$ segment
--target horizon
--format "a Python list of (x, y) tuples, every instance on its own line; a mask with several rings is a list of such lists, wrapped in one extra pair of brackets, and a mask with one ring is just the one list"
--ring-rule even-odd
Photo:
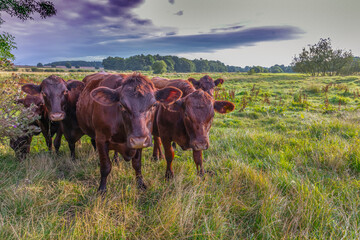
[(357, 12), (360, 2), (348, 0), (347, 4), (334, 0), (320, 0), (314, 1), (306, 0), (301, 2), (280, 0), (271, 2), (264, 0), (255, 2), (248, 0), (239, 2), (234, 0), (219, 1), (213, 0), (182, 1), (172, 0), (157, 1), (153, 0), (119, 1), (112, 0), (92, 1), (80, 0), (75, 2), (68, 0), (54, 0), (57, 15), (46, 19), (35, 16), (33, 21), (23, 22), (4, 14), (5, 23), (1, 24), (2, 30), (14, 35), (18, 49), (14, 51), (16, 65), (35, 65), (39, 62), (70, 61), (82, 60), (87, 61), (100, 61), (109, 56), (126, 58), (133, 55), (148, 54), (172, 55), (192, 60), (196, 59), (219, 60), (226, 65), (242, 67), (249, 66), (258, 66), (269, 67), (275, 65), (290, 65), (293, 57), (301, 52), (302, 48), (318, 42), (320, 38), (331, 38), (334, 49), (351, 50), (354, 56), (360, 56), (360, 33), (354, 30), (357, 26)]

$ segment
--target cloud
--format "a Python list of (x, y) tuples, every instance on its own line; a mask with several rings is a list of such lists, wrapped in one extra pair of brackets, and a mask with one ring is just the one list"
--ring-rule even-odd
[[(137, 54), (176, 54), (187, 53), (212, 52), (217, 50), (235, 48), (245, 46), (253, 46), (260, 42), (279, 41), (295, 39), (300, 37), (304, 32), (296, 27), (286, 26), (275, 26), (271, 27), (261, 27), (244, 29), (236, 31), (231, 31), (201, 34), (195, 35), (175, 35), (175, 32), (169, 32), (162, 37), (152, 37), (148, 35), (143, 36), (133, 35), (125, 35), (120, 38), (96, 42), (97, 37), (93, 37), (87, 41), (62, 44), (58, 42), (55, 43), (56, 47), (50, 46), (46, 43), (49, 39), (36, 38), (28, 39), (32, 42), (31, 47), (27, 46), (21, 52), (21, 58), (18, 64), (55, 61), (63, 58), (72, 59), (85, 59), (84, 56), (90, 56), (94, 58), (98, 56), (117, 56), (126, 57)], [(52, 39), (56, 42), (56, 38)]]
[(242, 26), (234, 26), (221, 28), (217, 28), (211, 29), (212, 34), (213, 33), (221, 31), (232, 31), (240, 29), (244, 27), (245, 26), (240, 25)]
[(182, 16), (183, 14), (183, 10), (182, 10), (180, 11), (179, 11), (173, 15)]
[[(210, 29), (208, 33), (189, 35), (178, 35), (178, 29), (174, 28), (155, 26), (150, 19), (145, 19), (133, 13), (133, 9), (141, 5), (145, 0), (80, 0), (76, 1), (64, 0), (55, 4), (59, 14), (45, 20), (22, 22), (15, 19), (6, 19), (7, 23), (2, 25), (2, 30), (15, 34), (18, 49), (14, 51), (16, 58), (15, 64), (33, 64), (39, 62), (48, 62), (61, 59), (85, 59), (86, 56), (96, 58), (100, 56), (119, 56), (126, 57), (137, 54), (175, 54), (199, 52), (212, 52), (217, 50), (234, 48), (255, 45), (260, 42), (280, 41), (298, 38), (303, 33), (300, 29), (290, 26), (282, 26), (247, 28), (243, 26), (234, 26)], [(181, 16), (184, 11), (179, 11), (177, 15)]]

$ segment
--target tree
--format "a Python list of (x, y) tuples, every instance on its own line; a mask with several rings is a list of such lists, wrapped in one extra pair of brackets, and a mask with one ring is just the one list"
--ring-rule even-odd
[(42, 63), (38, 63), (37, 66), (38, 67), (43, 67), (43, 64)]
[(284, 72), (282, 68), (278, 65), (273, 65), (275, 66), (270, 67), (270, 69), (269, 69), (271, 73), (283, 73)]
[[(53, 3), (49, 1), (23, 0), (2, 0), (0, 3), (0, 13), (4, 12), (8, 13), (11, 17), (15, 17), (21, 19), (22, 21), (29, 20), (27, 19), (33, 20), (32, 14), (39, 13), (41, 18), (44, 18), (56, 15), (56, 10)], [(15, 58), (11, 51), (11, 50), (16, 49), (16, 45), (14, 41), (14, 36), (4, 32), (0, 34), (0, 67), (10, 67), (11, 63)], [(0, 15), (0, 24), (4, 22)]]
[(71, 68), (72, 67), (70, 62), (66, 62), (65, 65), (66, 68)]
[(330, 38), (324, 39), (321, 38), (319, 42), (313, 45), (308, 45), (308, 49), (304, 48), (303, 49), (299, 56), (295, 56), (292, 63), (293, 70), (296, 72), (300, 72), (310, 74), (313, 76), (318, 75), (340, 75), (341, 71), (347, 64), (351, 64), (353, 57), (351, 51), (346, 51), (338, 49), (333, 51)]
[(75, 68), (79, 69), (81, 67), (79, 65), (75, 65)]
[(14, 37), (11, 35), (7, 33), (4, 33), (0, 34), (0, 69), (3, 68), (7, 68), (12, 66), (11, 60), (12, 62), (15, 58), (14, 56), (11, 52), (12, 50), (17, 48), (16, 45), (16, 43), (14, 41)]
[(56, 68), (57, 65), (55, 64), (51, 64), (52, 69), (53, 68)]
[(155, 61), (152, 66), (153, 71), (155, 74), (159, 74), (164, 73), (167, 71), (167, 66), (164, 60), (159, 60), (161, 61)]

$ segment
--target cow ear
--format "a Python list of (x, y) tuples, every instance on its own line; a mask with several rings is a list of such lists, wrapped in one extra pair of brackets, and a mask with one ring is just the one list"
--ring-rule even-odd
[(85, 86), (85, 84), (83, 82), (75, 80), (69, 80), (67, 83), (67, 88), (70, 92), (72, 90), (70, 89), (79, 88), (81, 91)]
[(223, 84), (224, 82), (225, 81), (221, 78), (220, 78), (215, 81), (214, 82), (215, 86), (218, 86), (219, 84)]
[(181, 98), (182, 94), (182, 91), (177, 88), (173, 87), (167, 87), (160, 90), (156, 91), (155, 96), (156, 100), (160, 102), (161, 103), (168, 105), (172, 104), (180, 98)]
[(26, 93), (32, 95), (36, 95), (41, 93), (41, 89), (40, 85), (30, 84), (27, 84), (23, 85), (21, 89)]
[(91, 91), (90, 95), (93, 100), (102, 105), (107, 106), (111, 106), (118, 102), (119, 102), (119, 95), (115, 90), (105, 87), (99, 87)]
[(180, 99), (178, 100), (171, 105), (167, 106), (166, 109), (172, 112), (178, 112), (182, 109), (184, 108), (184, 99)]
[(228, 113), (234, 110), (235, 106), (234, 104), (228, 101), (215, 101), (214, 104), (214, 109), (215, 111), (223, 114)]
[(192, 84), (195, 88), (199, 88), (199, 82), (193, 78), (188, 78), (188, 81), (192, 83)]

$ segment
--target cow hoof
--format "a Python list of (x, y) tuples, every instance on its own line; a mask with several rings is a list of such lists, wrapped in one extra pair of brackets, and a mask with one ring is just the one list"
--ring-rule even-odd
[(210, 176), (212, 176), (210, 177), (216, 176), (216, 172), (211, 170), (206, 170), (205, 173)]
[(142, 182), (140, 183), (139, 181), (137, 184), (137, 188), (140, 190), (144, 191), (147, 190), (147, 186)]
[(167, 180), (169, 180), (174, 178), (174, 173), (169, 171), (167, 173), (166, 171), (165, 178)]
[(100, 186), (97, 192), (97, 194), (103, 198), (105, 197), (107, 191), (106, 188), (102, 188)]
[(156, 162), (157, 161), (159, 161), (159, 157), (157, 156), (152, 156), (152, 160)]

